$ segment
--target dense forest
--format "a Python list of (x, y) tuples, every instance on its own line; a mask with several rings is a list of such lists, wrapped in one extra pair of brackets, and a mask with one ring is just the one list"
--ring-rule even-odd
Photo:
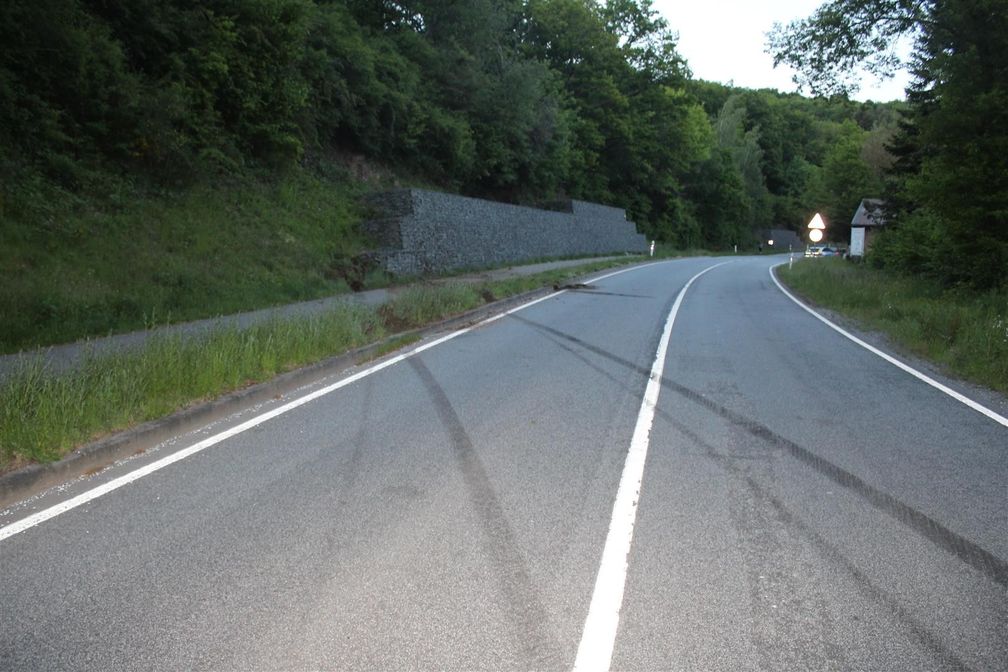
[[(644, 0), (5, 0), (0, 12), (0, 351), (143, 326), (153, 321), (187, 319), (328, 295), (360, 282), (355, 256), (368, 245), (353, 229), (363, 213), (358, 198), (367, 191), (404, 183), (534, 206), (572, 197), (624, 207), (643, 233), (671, 247), (754, 250), (760, 228), (801, 230), (815, 211), (825, 215), (830, 240), (847, 241), (849, 221), (862, 197), (882, 197), (889, 225), (868, 256), (872, 263), (966, 289), (1004, 288), (1008, 279), (1008, 8), (1005, 0), (830, 0), (811, 17), (774, 30), (768, 45), (777, 60), (793, 66), (814, 97), (749, 90), (696, 80), (676, 48), (678, 32)], [(860, 67), (884, 74), (896, 64), (890, 48), (900, 36), (914, 40), (913, 81), (906, 103), (857, 103), (849, 98)]]
[(914, 77), (907, 93), (908, 105), (887, 148), (894, 164), (885, 172), (887, 228), (872, 256), (875, 263), (907, 273), (929, 276), (947, 285), (979, 290), (1008, 287), (1008, 0), (832, 0), (821, 5), (811, 17), (775, 28), (770, 41), (776, 62), (793, 66), (808, 89), (820, 95), (845, 95), (858, 85), (854, 73), (863, 69), (884, 75), (900, 64), (894, 47), (902, 37), (915, 45), (909, 64)]
[[(676, 33), (646, 0), (475, 0), (460, 2), (437, 0), (217, 0), (10, 0), (0, 8), (0, 142), (4, 183), (24, 182), (29, 174), (66, 191), (87, 189), (94, 171), (112, 171), (181, 188), (194, 181), (252, 172), (263, 174), (307, 165), (334, 150), (364, 155), (439, 188), (514, 202), (536, 203), (571, 197), (624, 206), (648, 235), (679, 246), (719, 248), (753, 243), (753, 230), (766, 227), (800, 228), (817, 209), (824, 212), (839, 240), (860, 198), (879, 195), (891, 158), (885, 148), (898, 125), (897, 106), (735, 89), (695, 80), (676, 49)], [(6, 212), (30, 223), (37, 187), (6, 192)]]

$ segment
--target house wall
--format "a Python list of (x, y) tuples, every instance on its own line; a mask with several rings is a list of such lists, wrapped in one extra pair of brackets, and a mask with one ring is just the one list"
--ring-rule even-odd
[(851, 230), (850, 255), (853, 256), (863, 256), (865, 252), (866, 231), (865, 227), (853, 227)]
[(851, 232), (850, 256), (865, 256), (870, 249), (874, 240), (879, 233), (880, 227), (852, 227)]
[(645, 253), (649, 245), (622, 209), (578, 201), (569, 201), (556, 210), (537, 209), (417, 189), (389, 191), (372, 197), (368, 201), (380, 216), (366, 223), (363, 228), (379, 246), (378, 257), (386, 270), (397, 275), (407, 275), (492, 266), (552, 257), (621, 253)]

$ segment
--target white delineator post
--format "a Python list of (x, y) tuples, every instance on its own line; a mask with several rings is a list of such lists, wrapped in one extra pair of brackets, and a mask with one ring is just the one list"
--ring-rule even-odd
[(654, 256), (655, 244), (655, 240), (652, 240), (650, 244), (650, 252), (649, 256), (653, 257)]

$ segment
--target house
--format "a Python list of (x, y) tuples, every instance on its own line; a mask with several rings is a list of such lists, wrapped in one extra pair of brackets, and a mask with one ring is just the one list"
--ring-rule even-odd
[(879, 199), (863, 199), (860, 204), (851, 222), (851, 237), (849, 254), (853, 257), (863, 257), (869, 248), (875, 233), (885, 225), (884, 214), (884, 202)]

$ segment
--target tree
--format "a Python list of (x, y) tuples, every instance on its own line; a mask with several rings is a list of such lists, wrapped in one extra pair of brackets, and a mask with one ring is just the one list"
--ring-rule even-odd
[(740, 182), (743, 187), (744, 223), (748, 229), (753, 230), (769, 224), (768, 197), (763, 170), (763, 151), (759, 142), (760, 130), (757, 125), (746, 130), (745, 123), (747, 112), (744, 99), (740, 94), (728, 99), (719, 112), (714, 123), (714, 129), (718, 146), (730, 159)]
[(651, 0), (609, 0), (600, 7), (600, 13), (608, 31), (619, 38), (619, 43), (627, 61), (634, 69), (645, 74), (649, 81), (667, 85), (682, 86), (690, 75), (686, 62), (676, 51), (678, 35), (670, 29), (666, 20), (653, 8)]
[(461, 114), (469, 122), (475, 149), (473, 169), (464, 186), (469, 191), (489, 196), (515, 199), (555, 190), (568, 173), (563, 151), (568, 131), (568, 120), (561, 109), (559, 86), (554, 75), (544, 63), (525, 58), (521, 51), (516, 27), (521, 21), (518, 3), (471, 0), (467, 2), (446, 2), (442, 0), (428, 0), (416, 5), (424, 21), (423, 35), (436, 47), (437, 57), (430, 66), (432, 76), (439, 84), (440, 104)]
[(939, 227), (938, 247), (931, 252), (927, 270), (948, 282), (983, 288), (1008, 285), (1008, 13), (1003, 0), (936, 1), (931, 16), (931, 27), (920, 43), (911, 122), (916, 128), (916, 141), (921, 148), (919, 172), (908, 177), (900, 187), (917, 209), (907, 219), (909, 235), (915, 225)]
[(784, 63), (796, 71), (794, 78), (796, 84), (816, 95), (850, 94), (858, 91), (858, 69), (863, 69), (881, 78), (890, 77), (902, 63), (894, 50), (900, 38), (918, 36), (931, 25), (930, 9), (933, 0), (833, 0), (820, 6), (811, 17), (793, 21), (785, 27), (776, 22), (769, 36), (768, 47), (773, 56), (775, 66)]
[(849, 239), (849, 224), (862, 198), (877, 198), (881, 192), (881, 182), (874, 178), (870, 168), (862, 157), (865, 133), (850, 119), (841, 126), (838, 136), (826, 156), (822, 169), (822, 181), (823, 193), (819, 207), (830, 225), (828, 233), (831, 239), (839, 241)]
[(930, 274), (950, 284), (966, 284), (978, 288), (1008, 285), (1008, 135), (1008, 14), (1004, 0), (835, 0), (821, 7), (812, 17), (775, 30), (770, 42), (776, 60), (801, 69), (801, 79), (818, 91), (847, 91), (853, 67), (860, 65), (883, 72), (894, 63), (884, 44), (896, 35), (915, 35), (917, 44), (913, 65), (915, 78), (908, 92), (908, 109), (890, 146), (896, 158), (890, 174), (888, 229), (879, 248), (878, 261), (910, 272)]
[(685, 88), (688, 72), (674, 50), (675, 36), (647, 1), (623, 0), (602, 5), (590, 0), (530, 1), (522, 38), (528, 55), (546, 62), (559, 77), (571, 116), (570, 156), (571, 168), (566, 191), (575, 197), (612, 203), (627, 208), (631, 216), (651, 235), (670, 240), (690, 211), (684, 201), (683, 180), (694, 164), (710, 155), (708, 126), (702, 110)]

